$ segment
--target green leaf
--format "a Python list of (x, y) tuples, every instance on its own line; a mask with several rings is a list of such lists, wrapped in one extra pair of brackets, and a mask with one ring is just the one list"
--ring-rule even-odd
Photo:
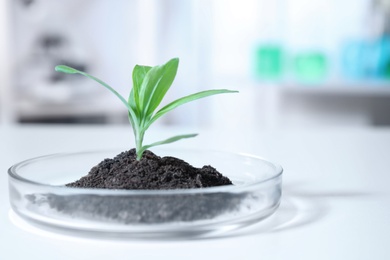
[(127, 102), (124, 98), (124, 97), (119, 94), (119, 93), (106, 83), (99, 79), (85, 72), (72, 68), (68, 66), (63, 65), (59, 65), (55, 67), (55, 69), (56, 71), (70, 74), (75, 74), (77, 73), (85, 76), (97, 82), (102, 85), (116, 95), (125, 105), (125, 106), (129, 108), (129, 106)]
[(172, 143), (182, 139), (189, 138), (191, 138), (196, 136), (199, 134), (188, 134), (184, 135), (180, 135), (169, 138), (165, 140), (156, 142), (148, 145), (143, 146), (140, 151), (137, 151), (137, 157), (139, 156), (138, 160), (139, 159), (141, 158), (144, 151), (152, 147), (165, 144)]
[(218, 89), (214, 90), (209, 90), (203, 91), (186, 96), (178, 99), (168, 104), (159, 110), (152, 118), (148, 123), (147, 127), (148, 127), (159, 118), (165, 114), (179, 106), (192, 101), (210, 96), (218, 94), (229, 93), (236, 93), (239, 91), (235, 91), (224, 89)]
[(135, 90), (131, 89), (128, 100), (128, 105), (131, 107), (134, 112), (134, 113), (139, 120), (140, 115), (139, 110), (136, 104), (136, 102), (134, 96), (134, 91)]
[(145, 77), (147, 73), (152, 67), (148, 66), (146, 66), (136, 65), (133, 70), (132, 76), (133, 82), (133, 87), (130, 94), (128, 101), (129, 103), (133, 108), (137, 107), (138, 112), (140, 110), (139, 97), (140, 90)]
[(161, 102), (166, 93), (169, 89), (173, 82), (177, 72), (179, 62), (179, 58), (174, 58), (169, 61), (165, 64), (161, 66), (156, 66), (150, 69), (146, 74), (141, 86), (139, 94), (140, 108), (141, 113), (142, 111), (142, 117), (146, 119), (150, 118), (155, 110)]
[(85, 72), (81, 71), (78, 70), (65, 65), (59, 65), (55, 67), (55, 71), (71, 74), (75, 74), (77, 73), (87, 77), (97, 82), (102, 85), (118, 97), (126, 107), (131, 115), (133, 119), (133, 123), (138, 124), (134, 121), (139, 121), (135, 113), (132, 108), (125, 99), (124, 97), (119, 94), (119, 93), (106, 83), (99, 79)]
[(59, 65), (55, 67), (55, 71), (60, 72), (71, 74), (79, 73), (79, 71), (75, 69), (65, 65)]

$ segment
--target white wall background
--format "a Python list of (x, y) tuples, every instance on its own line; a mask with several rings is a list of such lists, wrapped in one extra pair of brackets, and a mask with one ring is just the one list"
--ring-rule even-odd
[[(78, 114), (74, 100), (78, 99), (85, 103), (91, 102), (88, 106), (80, 107), (80, 113), (93, 113), (92, 106), (99, 113), (115, 108), (110, 115), (122, 110), (113, 96), (101, 102), (97, 97), (111, 95), (96, 86), (86, 86), (87, 94), (74, 93), (76, 88), (57, 84), (57, 89), (37, 76), (35, 82), (24, 76), (25, 84), (18, 84), (24, 68), (30, 70), (34, 60), (34, 43), (39, 35), (49, 32), (58, 32), (69, 37), (71, 44), (67, 56), (74, 57), (87, 61), (91, 72), (113, 85), (126, 97), (131, 85), (131, 70), (134, 64), (159, 64), (173, 57), (180, 57), (181, 61), (178, 77), (167, 98), (171, 100), (193, 92), (211, 88), (228, 88), (240, 90), (241, 94), (215, 97), (184, 106), (165, 118), (160, 123), (194, 125), (278, 127), (306, 125), (322, 126), (331, 125), (366, 125), (372, 122), (372, 104), (379, 97), (386, 100), (390, 93), (381, 85), (382, 92), (363, 91), (364, 95), (348, 90), (341, 97), (338, 91), (323, 96), (323, 91), (309, 95), (297, 81), (287, 82), (295, 87), (286, 91), (286, 82), (257, 82), (253, 76), (253, 52), (258, 43), (277, 43), (285, 45), (291, 53), (304, 49), (321, 49), (329, 56), (332, 80), (320, 87), (344, 88), (347, 83), (341, 78), (338, 63), (340, 45), (346, 38), (361, 37), (367, 34), (367, 14), (369, 0), (322, 1), (294, 0), (240, 0), (120, 0), (116, 1), (100, 0), (87, 0), (82, 2), (75, 0), (36, 0), (34, 5), (24, 9), (14, 7), (21, 1), (2, 1), (0, 7), (2, 23), (0, 52), (5, 53), (6, 44), (11, 43), (13, 67), (8, 66), (4, 60), (0, 61), (2, 82), (7, 82), (7, 69), (11, 70), (13, 76), (10, 88), (17, 97), (25, 97), (30, 113), (36, 107), (37, 113), (50, 110), (47, 106), (55, 106), (56, 115), (69, 112), (69, 106), (73, 108), (72, 115)], [(0, 89), (3, 100), (0, 104), (4, 107), (5, 86), (1, 85)], [(359, 90), (367, 84), (358, 82), (355, 87)], [(7, 15), (11, 17), (11, 24), (5, 24)], [(329, 100), (335, 104), (332, 108), (326, 106)], [(48, 63), (44, 71), (51, 69), (52, 64)], [(13, 7), (6, 11), (6, 2)], [(99, 105), (94, 104), (91, 100), (99, 100)], [(50, 92), (54, 98), (50, 103)], [(23, 111), (22, 105), (16, 113)], [(45, 94), (47, 99), (39, 100)], [(11, 27), (12, 34), (7, 35)]]
[(9, 89), (10, 85), (9, 78), (10, 71), (9, 62), (10, 62), (9, 57), (8, 34), (9, 30), (8, 23), (9, 25), (8, 1), (0, 1), (0, 123), (8, 123), (13, 121), (12, 116), (12, 112), (10, 99), (11, 97)]

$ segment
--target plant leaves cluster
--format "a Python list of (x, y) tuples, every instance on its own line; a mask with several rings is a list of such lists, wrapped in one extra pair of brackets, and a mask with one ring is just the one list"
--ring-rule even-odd
[(147, 145), (143, 145), (143, 139), (147, 130), (157, 119), (179, 106), (195, 100), (213, 95), (225, 93), (233, 93), (238, 91), (222, 89), (207, 90), (192, 94), (178, 99), (158, 109), (160, 104), (173, 82), (177, 73), (179, 62), (179, 58), (174, 58), (162, 65), (152, 67), (148, 66), (137, 65), (134, 67), (132, 75), (133, 85), (127, 100), (114, 89), (106, 83), (99, 79), (87, 73), (65, 65), (59, 65), (55, 67), (55, 71), (71, 74), (80, 74), (89, 78), (99, 83), (116, 95), (126, 107), (128, 111), (128, 117), (133, 129), (136, 145), (137, 160), (141, 159), (145, 150), (155, 146), (174, 142), (181, 139), (194, 137), (198, 134), (193, 134), (179, 135), (160, 141)]

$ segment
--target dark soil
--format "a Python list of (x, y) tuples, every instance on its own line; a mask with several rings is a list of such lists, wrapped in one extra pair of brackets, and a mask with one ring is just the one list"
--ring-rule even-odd
[[(28, 200), (40, 210), (49, 207), (54, 214), (64, 214), (73, 218), (79, 218), (89, 220), (129, 224), (149, 224), (183, 222), (211, 219), (223, 214), (239, 210), (240, 204), (246, 195), (223, 192), (214, 193), (203, 192), (192, 194), (175, 194), (152, 196), (143, 194), (128, 196), (103, 196), (88, 194), (72, 195), (68, 196), (53, 194), (34, 194), (28, 195)], [(74, 182), (65, 185), (69, 187), (91, 188), (149, 190), (201, 188), (225, 185), (232, 185), (231, 181), (211, 166), (204, 166), (200, 168), (195, 168), (184, 161), (173, 157), (159, 157), (149, 151), (145, 152), (143, 157), (140, 161), (136, 160), (135, 149), (122, 153), (111, 159), (106, 159), (90, 170), (89, 174)]]
[(225, 185), (232, 185), (231, 181), (220, 173), (214, 168), (210, 166), (204, 166), (201, 168), (195, 168), (183, 160), (173, 157), (160, 157), (149, 151), (145, 151), (141, 160), (137, 161), (135, 149), (132, 149), (126, 152), (123, 152), (112, 159), (106, 159), (101, 162), (90, 170), (89, 174), (74, 182), (65, 185), (69, 187), (92, 188), (119, 189), (131, 189), (136, 190), (140, 189), (149, 190), (177, 189), (200, 188), (211, 187)]
[(217, 217), (223, 214), (238, 211), (242, 201), (246, 197), (240, 194), (220, 193), (217, 194), (213, 193), (176, 195), (164, 196), (143, 196), (145, 195), (134, 196), (130, 199), (126, 196), (104, 196), (85, 194), (68, 196), (64, 196), (55, 194), (38, 194), (28, 195), (28, 200), (39, 208), (43, 205), (43, 211), (46, 215), (45, 207), (49, 206), (54, 214), (63, 214), (71, 218), (88, 220), (111, 223), (136, 224), (156, 224), (178, 222), (185, 222), (210, 219)]

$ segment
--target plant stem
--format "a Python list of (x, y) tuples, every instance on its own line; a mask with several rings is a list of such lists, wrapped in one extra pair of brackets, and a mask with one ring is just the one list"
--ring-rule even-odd
[(137, 160), (139, 161), (142, 157), (143, 152), (142, 150), (142, 146), (144, 135), (145, 134), (144, 131), (139, 131), (136, 135), (136, 148)]

